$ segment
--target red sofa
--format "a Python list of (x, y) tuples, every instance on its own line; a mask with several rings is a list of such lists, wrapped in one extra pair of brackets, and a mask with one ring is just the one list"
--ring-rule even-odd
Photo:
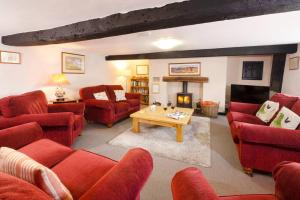
[[(153, 167), (153, 163), (151, 155), (147, 151), (138, 148), (128, 151), (126, 155), (118, 162), (103, 156), (98, 155), (84, 150), (75, 150), (47, 139), (42, 139), (43, 135), (42, 130), (37, 123), (29, 123), (0, 131), (0, 147), (4, 146), (16, 149), (21, 152), (47, 167), (52, 169), (71, 193), (74, 200), (97, 200), (101, 199), (110, 200), (132, 200), (139, 199), (139, 194), (142, 188), (152, 171)], [(45, 193), (33, 185), (19, 179), (0, 172), (0, 199), (13, 200), (50, 200), (51, 198)]]
[(226, 196), (218, 197), (218, 196), (202, 174), (197, 168), (188, 168), (177, 173), (174, 177), (172, 181), (172, 191), (174, 200), (300, 200), (300, 163), (295, 163), (283, 162), (274, 169), (273, 176), (276, 182), (275, 191), (275, 195), (272, 194), (268, 195), (259, 194), (255, 195), (242, 195)]
[(46, 98), (45, 94), (41, 91), (35, 91), (15, 96), (11, 96), (0, 99), (0, 129), (3, 129), (14, 126), (30, 122), (37, 122), (42, 128), (44, 132), (45, 137), (62, 144), (69, 146), (73, 143), (75, 139), (81, 132), (83, 128), (84, 124), (84, 104), (80, 103), (54, 104), (48, 104)]
[[(120, 85), (100, 85), (96, 86), (88, 87), (80, 89), (80, 94), (81, 98), (85, 104), (86, 108), (85, 113), (85, 117), (87, 121), (97, 122), (100, 123), (105, 124), (110, 127), (116, 122), (120, 120), (129, 116), (130, 114), (140, 110), (140, 94), (134, 93), (126, 93), (126, 101), (116, 101), (116, 97), (113, 90), (123, 90), (123, 87)], [(106, 92), (109, 100), (95, 100), (93, 93)]]
[[(241, 164), (247, 174), (252, 175), (253, 169), (269, 172), (273, 170), (274, 166), (283, 161), (289, 161), (300, 162), (300, 127), (296, 130), (291, 130), (269, 127), (270, 123), (266, 124), (255, 116), (261, 105), (244, 103), (231, 102), (227, 116), (230, 127), (233, 140), (235, 143), (238, 151)], [(271, 99), (271, 101), (279, 102), (281, 107), (284, 106), (290, 109), (299, 115), (300, 115), (300, 100), (298, 97), (294, 97), (282, 94), (275, 94)]]

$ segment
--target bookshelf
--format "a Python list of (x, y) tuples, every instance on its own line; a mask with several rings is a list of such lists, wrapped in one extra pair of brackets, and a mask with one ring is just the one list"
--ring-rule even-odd
[(149, 81), (148, 77), (132, 77), (131, 80), (131, 90), (129, 90), (133, 93), (137, 93), (141, 94), (141, 104), (144, 105), (149, 105)]

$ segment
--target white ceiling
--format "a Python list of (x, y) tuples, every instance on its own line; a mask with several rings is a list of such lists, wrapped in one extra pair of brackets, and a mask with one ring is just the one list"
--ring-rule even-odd
[[(153, 42), (163, 37), (172, 37), (180, 40), (184, 43), (173, 50), (203, 49), (212, 48), (265, 45), (296, 43), (300, 43), (300, 27), (298, 23), (300, 20), (300, 11), (238, 19), (202, 24), (155, 31), (151, 31), (120, 36), (87, 41), (65, 44), (61, 44), (66, 48), (70, 48), (94, 51), (102, 55), (156, 52), (161, 50), (152, 45)], [(45, 1), (37, 0), (0, 0), (0, 35), (50, 28), (76, 22), (105, 16), (119, 12), (127, 12), (132, 10), (150, 7), (160, 6), (176, 1), (168, 0), (100, 0), (49, 0)]]

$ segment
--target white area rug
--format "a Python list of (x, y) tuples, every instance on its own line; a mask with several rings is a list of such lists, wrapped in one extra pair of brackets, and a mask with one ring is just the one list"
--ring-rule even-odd
[(109, 142), (112, 145), (132, 148), (136, 147), (140, 147), (146, 149), (152, 153), (164, 157), (184, 162), (191, 164), (204, 166), (209, 168), (211, 165), (211, 159), (210, 136), (210, 119), (202, 117), (192, 117), (192, 123), (184, 128), (184, 142), (180, 143), (176, 142), (176, 132), (175, 128), (170, 128), (158, 126), (152, 126), (144, 124), (141, 124), (141, 132), (138, 134), (132, 133), (130, 128)]

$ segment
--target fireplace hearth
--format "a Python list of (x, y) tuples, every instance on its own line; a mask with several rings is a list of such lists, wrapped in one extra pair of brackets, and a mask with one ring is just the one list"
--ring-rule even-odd
[(177, 93), (177, 107), (190, 108), (192, 108), (192, 98), (193, 94), (192, 93), (188, 93), (188, 83), (187, 81), (183, 81), (183, 92), (179, 93)]

